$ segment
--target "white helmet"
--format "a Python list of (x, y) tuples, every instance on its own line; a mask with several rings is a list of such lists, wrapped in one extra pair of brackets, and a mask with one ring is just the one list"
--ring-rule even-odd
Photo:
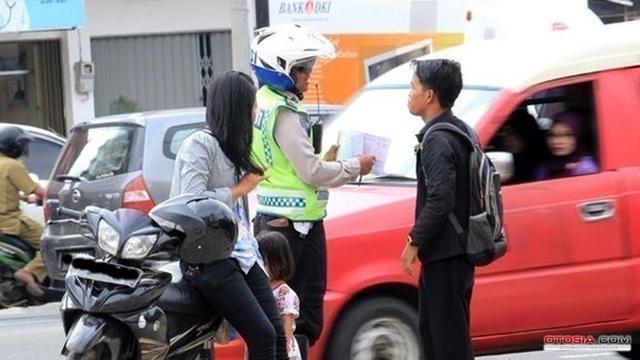
[(283, 24), (264, 28), (258, 29), (251, 45), (251, 60), (252, 68), (260, 84), (269, 86), (281, 90), (293, 90), (295, 83), (290, 74), (292, 67), (301, 66), (308, 68), (312, 67), (317, 57), (331, 59), (335, 58), (335, 47), (327, 38), (314, 30), (297, 24)]

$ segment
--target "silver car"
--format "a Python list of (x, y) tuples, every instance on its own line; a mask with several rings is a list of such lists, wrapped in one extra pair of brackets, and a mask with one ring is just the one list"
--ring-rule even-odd
[[(119, 208), (131, 208), (147, 212), (155, 205), (167, 199), (170, 191), (174, 160), (183, 141), (195, 131), (202, 128), (205, 122), (205, 108), (192, 108), (121, 115), (102, 117), (73, 126), (67, 143), (51, 177), (44, 213), (54, 219), (59, 218), (55, 211), (58, 205), (79, 210), (91, 205), (113, 210)], [(102, 255), (95, 242), (89, 241), (82, 235), (83, 231), (75, 223), (48, 223), (40, 243), (50, 278), (63, 279), (68, 267), (67, 262), (74, 254), (85, 253), (98, 256)], [(327, 119), (337, 111), (337, 106), (308, 106), (312, 117)]]

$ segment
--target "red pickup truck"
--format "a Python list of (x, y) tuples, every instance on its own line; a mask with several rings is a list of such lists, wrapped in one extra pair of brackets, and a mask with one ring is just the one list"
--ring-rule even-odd
[[(508, 255), (491, 265), (477, 269), (472, 308), (471, 327), (476, 353), (483, 353), (542, 347), (544, 335), (569, 334), (635, 334), (640, 328), (640, 133), (640, 21), (606, 26), (596, 31), (576, 33), (565, 31), (529, 42), (464, 45), (427, 56), (452, 58), (461, 61), (465, 86), (452, 111), (476, 129), (483, 144), (502, 172), (506, 231), (509, 243)], [(385, 175), (365, 177), (361, 185), (353, 184), (332, 191), (326, 224), (328, 243), (328, 289), (325, 299), (325, 328), (320, 342), (313, 348), (314, 359), (417, 359), (421, 357), (417, 329), (417, 282), (400, 272), (400, 253), (413, 220), (415, 201), (415, 134), (424, 123), (409, 114), (406, 108), (411, 69), (405, 64), (370, 83), (350, 105), (325, 129), (325, 144), (332, 142), (340, 130), (358, 130), (392, 139), (384, 166)], [(544, 135), (557, 111), (572, 109), (583, 116), (582, 137), (578, 139), (583, 151), (594, 159), (599, 172), (544, 181), (536, 177), (533, 170), (543, 164), (546, 145)], [(521, 137), (519, 148), (503, 139), (523, 122), (532, 120), (537, 128)], [(240, 348), (234, 344), (217, 348), (219, 358), (237, 358)], [(519, 166), (521, 148), (538, 149), (528, 167)]]

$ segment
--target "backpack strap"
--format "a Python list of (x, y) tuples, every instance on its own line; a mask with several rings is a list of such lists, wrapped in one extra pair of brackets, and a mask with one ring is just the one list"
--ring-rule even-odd
[(455, 230), (458, 236), (462, 235), (464, 232), (464, 231), (461, 225), (453, 211), (450, 211), (448, 214), (448, 218)]
[[(426, 132), (422, 141), (426, 141), (427, 137), (431, 134), (436, 131), (446, 131), (454, 133), (460, 136), (474, 149), (479, 143), (477, 136), (474, 131), (467, 126), (467, 130), (473, 134), (473, 138), (467, 133), (456, 126), (452, 124), (448, 123), (440, 123), (433, 126)], [(458, 236), (462, 235), (464, 231), (461, 225), (453, 211), (448, 213), (448, 218), (450, 222)]]
[(470, 144), (474, 147), (478, 142), (475, 132), (473, 133), (474, 139), (467, 133), (456, 126), (452, 124), (448, 123), (440, 123), (433, 126), (425, 133), (424, 138), (425, 139), (431, 134), (436, 131), (446, 131), (455, 133), (463, 137)]

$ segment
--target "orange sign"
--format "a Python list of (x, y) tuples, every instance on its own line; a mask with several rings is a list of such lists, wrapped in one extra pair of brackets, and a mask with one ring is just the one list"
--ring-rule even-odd
[[(361, 88), (367, 83), (391, 69), (414, 58), (448, 47), (460, 44), (464, 41), (462, 33), (428, 33), (422, 33), (338, 34), (325, 35), (336, 45), (337, 58), (329, 62), (319, 61), (314, 68), (311, 78), (311, 88), (305, 95), (304, 103), (312, 103), (318, 101), (323, 104), (343, 104)], [(317, 91), (313, 84), (318, 84)]]

